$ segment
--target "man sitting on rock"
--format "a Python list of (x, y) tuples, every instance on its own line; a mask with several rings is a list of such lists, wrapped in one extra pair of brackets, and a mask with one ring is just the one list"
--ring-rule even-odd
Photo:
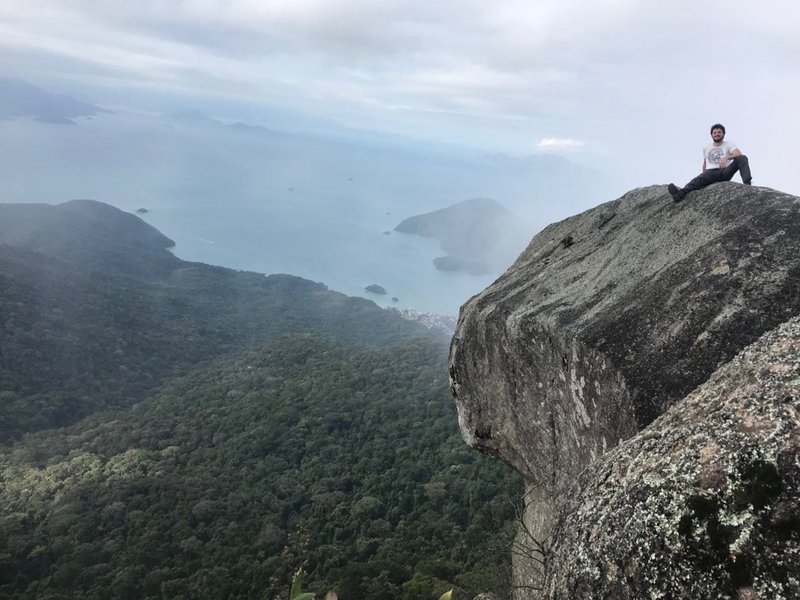
[(731, 180), (736, 172), (739, 171), (744, 185), (751, 185), (751, 175), (747, 157), (741, 153), (736, 144), (724, 141), (725, 133), (725, 127), (718, 123), (712, 126), (710, 131), (713, 143), (703, 149), (704, 157), (702, 173), (693, 179), (682, 188), (679, 188), (672, 183), (668, 185), (669, 192), (675, 202), (680, 202), (689, 191), (701, 189), (711, 184)]

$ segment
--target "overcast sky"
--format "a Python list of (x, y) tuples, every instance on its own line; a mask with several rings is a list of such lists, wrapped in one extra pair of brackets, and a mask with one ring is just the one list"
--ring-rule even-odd
[(300, 110), (357, 127), (523, 155), (546, 151), (569, 155), (585, 163), (612, 164), (632, 185), (685, 181), (699, 172), (710, 125), (719, 120), (727, 126), (728, 136), (750, 157), (756, 183), (800, 194), (797, 141), (800, 136), (800, 4), (796, 1), (612, 0), (166, 0), (9, 0), (0, 3), (0, 76), (18, 76), (38, 84), (70, 81), (95, 89), (163, 92), (197, 98), (189, 108), (203, 108), (203, 99), (227, 99)]

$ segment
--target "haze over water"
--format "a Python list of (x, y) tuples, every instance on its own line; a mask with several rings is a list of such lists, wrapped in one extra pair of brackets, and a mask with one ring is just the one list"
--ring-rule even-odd
[[(104, 201), (126, 211), (149, 210), (141, 217), (176, 242), (174, 253), (182, 259), (265, 273), (287, 273), (317, 281), (346, 294), (368, 297), (383, 306), (394, 306), (454, 315), (460, 305), (495, 279), (503, 269), (483, 276), (437, 271), (432, 260), (445, 254), (437, 241), (391, 231), (404, 218), (442, 208), (476, 196), (490, 197), (530, 220), (530, 235), (549, 221), (543, 214), (536, 218), (534, 196), (553, 196), (542, 176), (512, 162), (512, 167), (484, 157), (467, 158), (415, 146), (411, 143), (292, 135), (260, 129), (242, 130), (199, 117), (175, 118), (118, 111), (66, 126), (41, 123), (28, 119), (0, 121), (0, 174), (5, 186), (0, 201), (58, 203), (79, 197)], [(582, 200), (588, 206), (598, 202), (594, 197), (556, 203), (566, 217)], [(509, 265), (528, 239), (509, 240)], [(363, 290), (372, 283), (386, 288), (387, 296), (376, 296)]]

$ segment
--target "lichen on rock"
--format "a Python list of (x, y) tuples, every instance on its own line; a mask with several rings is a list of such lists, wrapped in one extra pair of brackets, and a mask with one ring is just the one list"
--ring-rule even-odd
[(713, 375), (711, 379), (639, 434), (609, 453), (584, 472), (554, 532), (544, 597), (580, 599), (608, 598), (633, 599), (654, 597), (675, 598), (800, 598), (800, 465), (797, 458), (800, 450), (800, 318), (795, 318), (757, 341)]
[[(524, 475), (528, 505), (523, 521), (528, 535), (548, 546), (554, 542), (553, 529), (565, 514), (565, 502), (574, 492), (578, 477), (606, 453), (644, 429), (706, 381), (720, 367), (764, 334), (800, 313), (800, 199), (773, 190), (723, 183), (693, 193), (679, 206), (672, 202), (663, 185), (633, 190), (621, 198), (544, 228), (502, 277), (463, 306), (451, 346), (450, 373), (462, 436), (471, 446), (505, 461)], [(531, 582), (544, 578), (543, 567), (519, 555), (514, 562), (515, 580), (521, 584), (514, 600), (539, 597)], [(724, 475), (713, 467), (717, 451), (711, 442), (696, 450), (707, 465), (696, 474), (699, 480), (720, 486)], [(652, 515), (650, 526), (691, 529), (701, 526), (676, 510)], [(652, 491), (665, 487), (669, 470), (644, 472), (641, 479)], [(605, 567), (598, 563), (591, 567), (606, 577), (643, 567), (628, 563)], [(644, 435), (642, 448), (669, 455), (658, 438)], [(735, 526), (739, 540), (745, 530), (724, 520), (718, 526), (725, 531)], [(702, 513), (705, 499), (701, 494), (693, 502)], [(677, 473), (684, 473), (678, 464), (667, 463)], [(757, 432), (762, 422), (754, 420), (750, 426)], [(669, 543), (686, 543), (678, 536)]]

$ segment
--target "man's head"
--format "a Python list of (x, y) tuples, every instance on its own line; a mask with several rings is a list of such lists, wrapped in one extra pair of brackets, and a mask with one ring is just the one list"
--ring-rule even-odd
[(712, 125), (710, 130), (711, 136), (714, 142), (720, 142), (724, 139), (725, 135), (725, 128), (721, 123), (717, 123)]

